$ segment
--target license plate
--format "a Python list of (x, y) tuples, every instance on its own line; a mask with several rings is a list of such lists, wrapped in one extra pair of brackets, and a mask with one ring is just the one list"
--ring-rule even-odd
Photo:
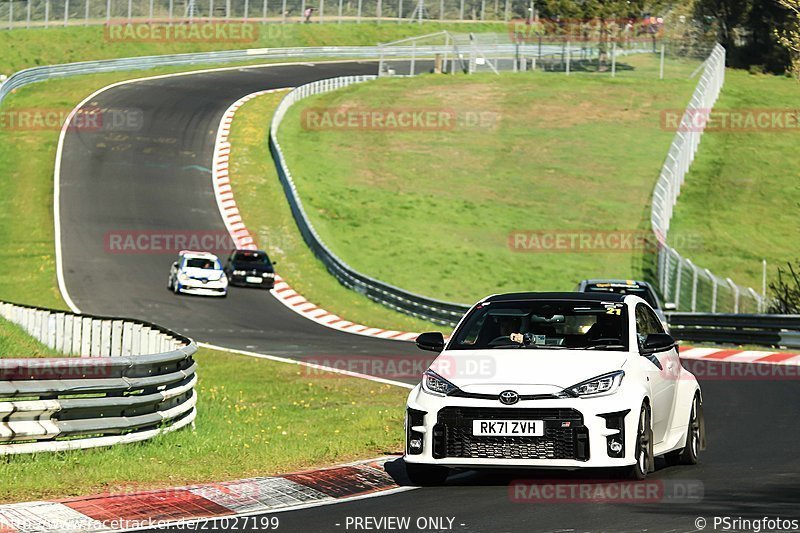
[(542, 420), (474, 420), (472, 430), (474, 436), (544, 436), (544, 424)]
[(251, 283), (262, 283), (263, 279), (259, 277), (255, 277), (250, 276), (246, 277), (246, 282)]

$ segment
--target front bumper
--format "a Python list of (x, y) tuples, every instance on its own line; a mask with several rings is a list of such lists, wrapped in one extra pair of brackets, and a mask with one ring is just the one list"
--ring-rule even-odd
[(268, 289), (274, 288), (274, 277), (259, 277), (263, 281), (259, 283), (258, 282), (248, 281), (248, 277), (257, 277), (259, 276), (247, 276), (231, 275), (228, 282), (232, 285), (239, 286), (254, 287)]
[(191, 280), (187, 282), (178, 282), (178, 292), (188, 294), (208, 296), (225, 296), (227, 292), (228, 283), (213, 282), (203, 283), (200, 281)]
[[(406, 462), (464, 468), (493, 467), (561, 468), (610, 467), (627, 466), (635, 463), (634, 452), (639, 410), (635, 400), (617, 394), (595, 398), (553, 399), (524, 400), (512, 406), (506, 406), (497, 401), (467, 398), (434, 396), (423, 391), (418, 385), (410, 394), (406, 416)], [(472, 421), (476, 419), (517, 420), (544, 420), (544, 435), (540, 437), (473, 436)], [(422, 447), (413, 447), (421, 441)]]

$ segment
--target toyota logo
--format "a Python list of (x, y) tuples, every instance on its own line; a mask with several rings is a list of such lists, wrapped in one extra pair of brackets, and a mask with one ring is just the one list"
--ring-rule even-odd
[(520, 400), (519, 395), (516, 391), (507, 390), (509, 391), (504, 391), (500, 393), (499, 398), (500, 402), (506, 405), (511, 405), (515, 404)]

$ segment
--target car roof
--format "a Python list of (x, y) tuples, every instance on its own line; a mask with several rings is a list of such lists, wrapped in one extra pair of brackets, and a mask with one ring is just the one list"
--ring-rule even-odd
[(636, 287), (651, 288), (651, 285), (647, 282), (638, 280), (634, 280), (626, 279), (628, 280), (618, 279), (588, 279), (581, 282), (582, 283), (589, 285), (601, 284), (605, 283), (623, 287), (629, 287), (634, 288)]
[(211, 253), (207, 252), (199, 251), (181, 250), (179, 253), (180, 256), (194, 257), (199, 258), (205, 258), (215, 260), (219, 259), (217, 256)]
[(531, 300), (561, 300), (584, 301), (623, 302), (628, 295), (613, 293), (594, 293), (572, 292), (520, 292), (516, 293), (511, 293), (492, 295), (483, 300), (483, 302), (520, 301)]

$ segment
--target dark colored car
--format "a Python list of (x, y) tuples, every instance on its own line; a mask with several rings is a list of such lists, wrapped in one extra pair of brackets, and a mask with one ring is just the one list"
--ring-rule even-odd
[(575, 289), (577, 292), (598, 293), (632, 294), (640, 297), (647, 301), (655, 311), (662, 323), (666, 324), (666, 320), (665, 311), (671, 311), (675, 310), (675, 305), (671, 303), (662, 304), (654, 288), (648, 283), (643, 281), (629, 280), (605, 279), (592, 279), (581, 281)]
[(224, 267), (225, 272), (231, 285), (259, 287), (267, 289), (273, 289), (275, 280), (274, 265), (270, 260), (266, 252), (259, 250), (234, 250), (229, 256)]

